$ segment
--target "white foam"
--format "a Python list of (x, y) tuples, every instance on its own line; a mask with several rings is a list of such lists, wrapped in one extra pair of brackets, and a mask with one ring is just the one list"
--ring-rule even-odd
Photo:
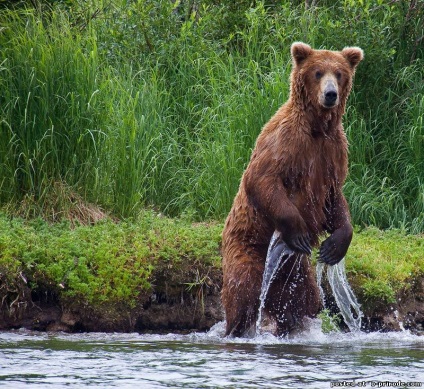
[(151, 342), (173, 342), (219, 344), (241, 344), (264, 345), (292, 345), (338, 347), (369, 347), (378, 346), (378, 348), (399, 348), (411, 345), (412, 346), (424, 347), (424, 337), (412, 333), (408, 330), (395, 332), (351, 332), (345, 333), (341, 332), (323, 333), (320, 319), (310, 319), (306, 328), (297, 334), (283, 337), (275, 336), (269, 333), (260, 334), (250, 338), (239, 338), (225, 337), (225, 321), (218, 322), (207, 332), (196, 332), (186, 335), (170, 333), (165, 335), (153, 334), (123, 333), (89, 333), (79, 334), (57, 333), (47, 333), (24, 330), (18, 331), (7, 331), (0, 334), (0, 343), (14, 342), (17, 344), (28, 341), (46, 341), (52, 338), (70, 341), (80, 341), (92, 343), (103, 342), (119, 343), (124, 342), (138, 343)]
[(278, 337), (266, 332), (257, 334), (253, 337), (239, 338), (225, 337), (225, 320), (216, 324), (206, 333), (197, 333), (189, 335), (181, 335), (180, 340), (186, 340), (202, 342), (221, 343), (248, 344), (267, 345), (290, 344), (295, 345), (316, 346), (323, 345), (331, 347), (348, 346), (371, 346), (376, 345), (383, 347), (399, 347), (411, 344), (420, 345), (424, 345), (424, 337), (416, 335), (407, 330), (398, 332), (350, 332), (346, 333), (342, 332), (323, 333), (322, 328), (322, 323), (320, 319), (309, 319), (305, 329), (293, 335)]

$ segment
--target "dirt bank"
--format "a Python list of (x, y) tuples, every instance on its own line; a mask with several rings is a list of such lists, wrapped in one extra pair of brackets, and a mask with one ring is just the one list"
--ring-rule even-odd
[[(199, 264), (185, 268), (174, 269), (164, 266), (157, 267), (152, 276), (153, 289), (141, 297), (136, 307), (130, 308), (117, 305), (112, 306), (105, 304), (95, 308), (83, 304), (79, 305), (74, 301), (61, 301), (54, 295), (45, 292), (41, 294), (32, 292), (28, 288), (27, 293), (8, 307), (3, 306), (0, 317), (0, 330), (23, 328), (44, 331), (89, 332), (93, 331), (110, 332), (127, 332), (156, 333), (205, 331), (224, 318), (220, 298), (222, 279), (221, 269), (211, 266)], [(383, 306), (371, 301), (363, 303), (364, 316), (364, 331), (396, 331), (407, 329), (418, 334), (424, 334), (424, 277), (422, 277), (410, 288), (409, 292), (398, 296), (397, 303)], [(186, 283), (189, 278), (192, 282)]]

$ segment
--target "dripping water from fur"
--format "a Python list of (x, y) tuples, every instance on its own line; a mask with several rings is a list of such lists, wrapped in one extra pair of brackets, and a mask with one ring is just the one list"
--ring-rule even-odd
[[(278, 231), (275, 231), (271, 239), (268, 249), (262, 283), (260, 297), (260, 303), (256, 325), (256, 334), (261, 334), (261, 329), (263, 316), (263, 312), (268, 292), (271, 285), (279, 271), (284, 265), (295, 253), (295, 252), (288, 248), (286, 244), (279, 240), (280, 235)], [(281, 250), (281, 255), (276, 255), (275, 251), (279, 252)]]
[[(345, 270), (345, 262), (344, 259), (337, 264), (332, 266), (328, 266), (319, 262), (316, 269), (317, 277), (317, 282), (322, 303), (325, 307), (325, 295), (322, 287), (324, 268), (327, 266), (326, 276), (331, 288), (333, 296), (346, 324), (351, 332), (360, 331), (363, 314), (355, 295), (348, 282)], [(293, 255), (297, 255), (285, 243), (279, 240), (280, 235), (278, 231), (275, 231), (271, 239), (268, 249), (262, 283), (260, 297), (260, 303), (256, 325), (256, 335), (261, 334), (264, 307), (269, 289), (276, 276), (281, 269)]]
[[(360, 331), (361, 327), (361, 322), (363, 315), (359, 304), (354, 293), (349, 284), (346, 276), (344, 259), (337, 264), (332, 266), (327, 266), (327, 279), (330, 285), (333, 296), (346, 324), (351, 332)], [(324, 306), (325, 306), (325, 295), (322, 286), (323, 274), (326, 264), (318, 262), (316, 270), (317, 274), (317, 281), (319, 288), (321, 299)]]

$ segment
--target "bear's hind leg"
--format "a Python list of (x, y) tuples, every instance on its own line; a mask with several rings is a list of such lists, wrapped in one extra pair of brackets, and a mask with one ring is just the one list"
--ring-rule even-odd
[(297, 254), (284, 264), (279, 273), (276, 279), (271, 286), (266, 303), (265, 308), (271, 316), (275, 317), (277, 324), (277, 336), (286, 336), (295, 330), (303, 330), (305, 319), (315, 317), (320, 308), (320, 300), (318, 287), (315, 279), (315, 275), (310, 263), (310, 259), (307, 255)]
[(234, 336), (238, 337), (245, 336), (253, 336), (255, 331), (259, 305), (259, 300), (264, 266), (262, 257), (239, 253), (239, 255), (232, 258), (232, 263), (224, 262), (224, 282), (222, 294), (222, 299), (226, 315), (226, 336)]

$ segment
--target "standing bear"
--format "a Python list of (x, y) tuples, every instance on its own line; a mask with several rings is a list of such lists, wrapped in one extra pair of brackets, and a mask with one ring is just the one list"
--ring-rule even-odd
[(316, 316), (320, 307), (319, 292), (310, 260), (311, 248), (319, 245), (319, 237), (326, 233), (330, 234), (319, 247), (319, 260), (331, 265), (338, 263), (345, 256), (352, 238), (352, 229), (348, 206), (342, 191), (348, 168), (347, 154), (348, 144), (342, 125), (342, 120), (356, 67), (363, 58), (363, 51), (356, 47), (348, 47), (340, 51), (315, 50), (306, 44), (297, 41), (291, 47), (292, 67), (289, 99), (276, 113), (263, 128), (258, 138), (249, 163), (242, 177), (240, 186), (224, 227), (222, 243), (223, 265), (223, 281), (222, 300), (226, 315), (226, 335), (241, 336), (254, 333), (259, 310), (261, 287), (268, 247), (274, 232), (278, 232), (280, 243), (294, 253), (279, 271), (270, 286), (263, 309), (265, 317), (273, 323), (275, 335), (284, 335), (302, 326), (304, 318)]

